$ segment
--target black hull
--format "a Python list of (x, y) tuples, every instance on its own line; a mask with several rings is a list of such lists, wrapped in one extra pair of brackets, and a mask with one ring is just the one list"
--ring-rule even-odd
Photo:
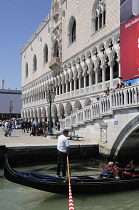
[[(105, 193), (116, 191), (128, 190), (139, 189), (139, 179), (121, 180), (116, 181), (115, 179), (111, 179), (107, 180), (103, 179), (90, 179), (78, 177), (76, 177), (81, 179), (73, 179), (73, 181), (71, 177), (71, 183), (72, 193), (75, 194), (84, 194)], [(68, 184), (65, 179), (61, 178), (61, 179), (54, 177), (55, 178), (54, 180), (50, 178), (54, 178), (53, 177), (45, 174), (45, 181), (44, 179), (37, 181), (32, 179), (24, 178), (21, 176), (14, 170), (9, 166), (8, 160), (6, 157), (5, 162), (4, 175), (6, 179), (12, 182), (36, 189), (53, 193), (62, 194), (68, 194)]]

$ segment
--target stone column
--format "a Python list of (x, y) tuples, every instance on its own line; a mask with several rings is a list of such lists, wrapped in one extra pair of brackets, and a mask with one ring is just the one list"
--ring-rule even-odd
[(105, 87), (105, 75), (106, 65), (103, 65), (102, 70), (102, 88), (104, 91)]
[(58, 92), (58, 86), (56, 84), (56, 97), (58, 94), (57, 95)]
[(79, 94), (81, 94), (81, 75), (79, 75)]
[(41, 117), (39, 115), (38, 117), (38, 123), (42, 122), (41, 121)]
[[(118, 58), (119, 70), (119, 77), (121, 77), (121, 67), (119, 59)], [(120, 82), (120, 81), (119, 80), (119, 82)]]
[(84, 94), (86, 91), (86, 73), (84, 73), (83, 77), (84, 75)]
[(62, 81), (62, 94), (64, 94), (64, 81)]
[(91, 92), (92, 82), (92, 73), (93, 72), (89, 71), (89, 89)]
[(76, 82), (77, 78), (74, 78), (74, 95), (76, 95)]
[(42, 118), (42, 122), (45, 122), (45, 117), (43, 116)]
[(61, 95), (61, 83), (59, 83), (59, 95)]

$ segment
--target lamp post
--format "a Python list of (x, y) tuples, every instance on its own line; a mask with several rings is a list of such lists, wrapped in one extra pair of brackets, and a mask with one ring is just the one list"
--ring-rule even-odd
[(49, 84), (47, 89), (46, 92), (46, 98), (49, 103), (49, 109), (50, 107), (49, 114), (49, 124), (48, 135), (51, 136), (52, 136), (53, 132), (52, 131), (52, 116), (51, 109), (52, 103), (54, 100), (56, 94), (54, 90), (53, 89), (53, 85), (51, 84)]
[(10, 120), (11, 118), (11, 113), (13, 109), (12, 101), (10, 101), (9, 108), (10, 116)]

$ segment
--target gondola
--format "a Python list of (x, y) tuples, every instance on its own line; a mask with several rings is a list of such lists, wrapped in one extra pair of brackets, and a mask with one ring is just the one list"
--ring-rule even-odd
[[(18, 172), (11, 168), (8, 162), (8, 157), (6, 156), (5, 158), (4, 175), (6, 179), (12, 182), (36, 189), (53, 193), (62, 194), (68, 194), (68, 183), (66, 178), (58, 177), (49, 175), (45, 175), (37, 173), (31, 172)], [(71, 177), (70, 181), (71, 183), (72, 193), (75, 194), (86, 194), (101, 193), (105, 193), (115, 191), (128, 190), (135, 189), (139, 189), (139, 176), (133, 178), (129, 177), (126, 179), (115, 180), (115, 178), (95, 178), (92, 176), (78, 176), (76, 177)]]

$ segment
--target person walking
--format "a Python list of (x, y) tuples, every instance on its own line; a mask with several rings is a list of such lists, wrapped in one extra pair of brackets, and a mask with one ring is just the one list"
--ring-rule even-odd
[(56, 173), (57, 176), (60, 177), (60, 171), (62, 171), (62, 177), (66, 177), (66, 171), (67, 155), (69, 155), (69, 142), (67, 137), (69, 133), (69, 130), (64, 129), (62, 133), (63, 134), (58, 137), (57, 147), (57, 151), (58, 159)]
[(11, 138), (12, 125), (11, 121), (9, 120), (7, 127), (8, 131), (8, 134)]
[(3, 120), (2, 123), (2, 130), (5, 131), (5, 120)]
[(31, 124), (31, 128), (30, 137), (31, 135), (35, 136), (35, 125), (34, 120)]

